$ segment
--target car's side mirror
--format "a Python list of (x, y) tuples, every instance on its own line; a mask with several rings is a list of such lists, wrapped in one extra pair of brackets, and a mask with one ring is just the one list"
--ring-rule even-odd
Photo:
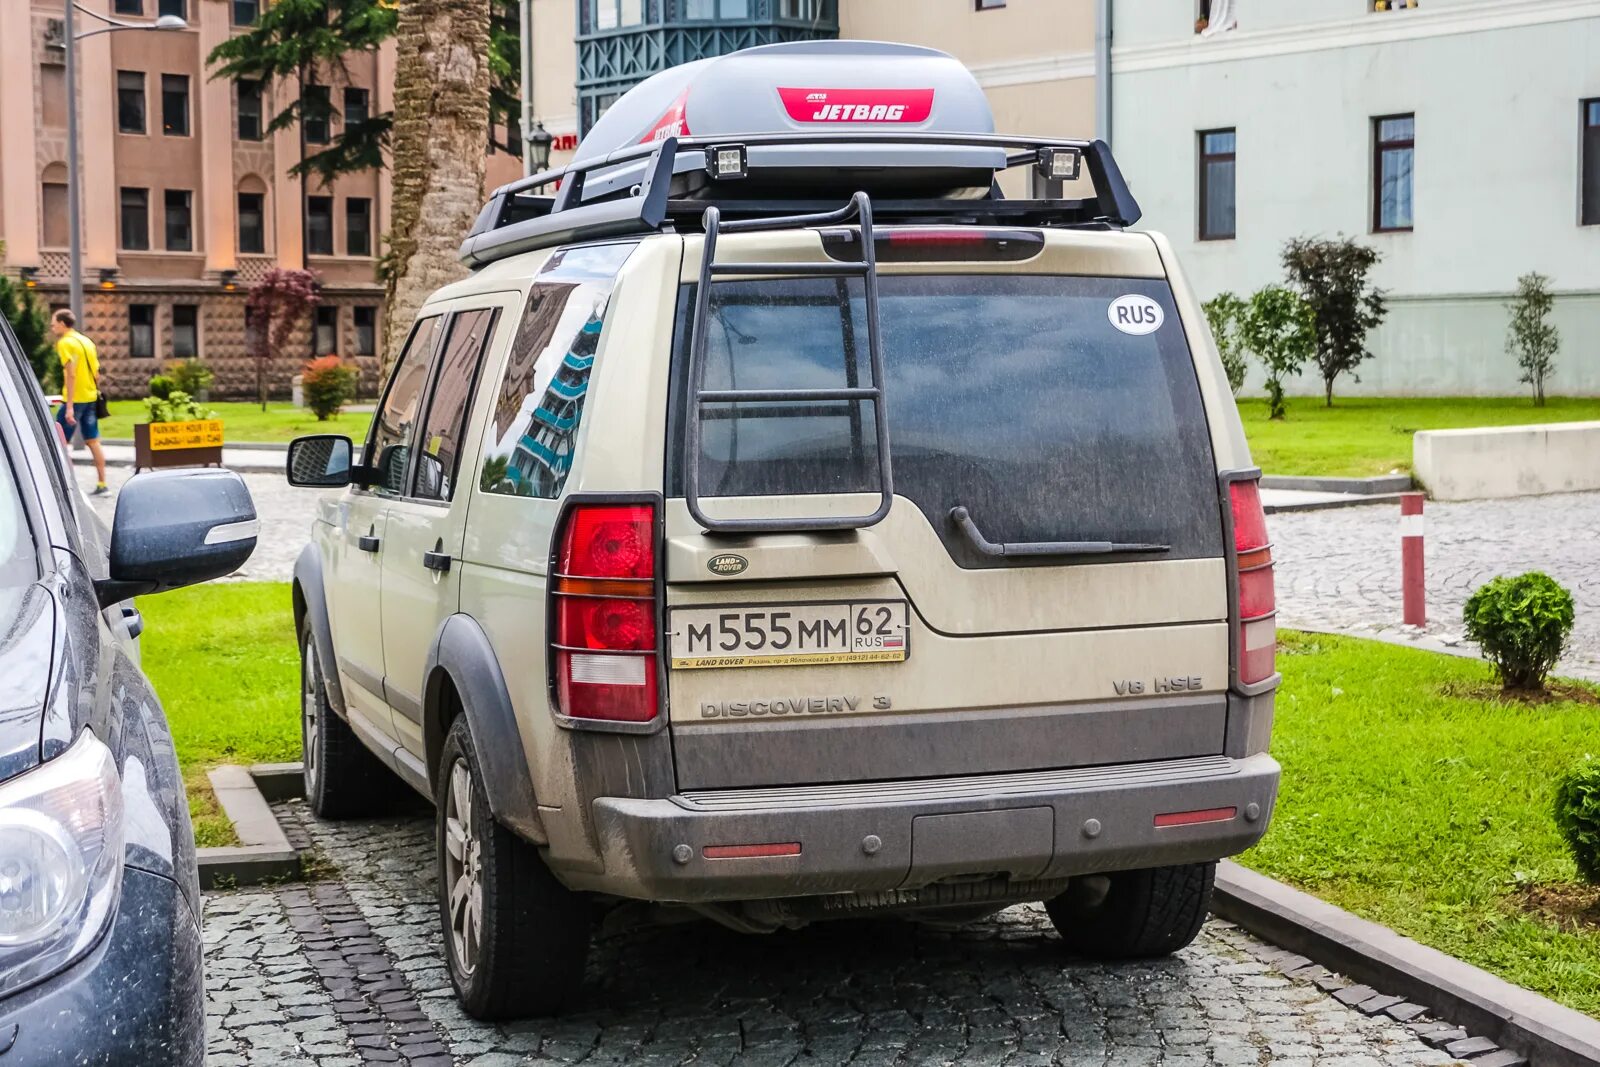
[(288, 482), (294, 486), (320, 488), (336, 488), (350, 485), (353, 479), (352, 459), (353, 447), (350, 438), (340, 435), (312, 435), (296, 438), (290, 443), (287, 455), (286, 472)]
[(177, 588), (230, 574), (246, 562), (256, 546), (259, 523), (248, 488), (238, 474), (224, 469), (189, 469), (149, 472), (132, 477), (118, 493), (109, 549), (109, 577), (96, 582), (97, 597), (102, 607), (136, 596)]

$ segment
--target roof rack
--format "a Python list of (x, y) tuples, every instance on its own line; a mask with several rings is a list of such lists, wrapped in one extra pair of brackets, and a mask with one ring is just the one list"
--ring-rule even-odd
[[(1124, 228), (1139, 220), (1141, 212), (1105, 141), (955, 133), (893, 133), (874, 131), (810, 132), (709, 137), (668, 137), (581, 160), (504, 185), (491, 196), (461, 247), (461, 259), (474, 269), (523, 252), (577, 241), (701, 228), (708, 206), (732, 220), (825, 213), (836, 208), (838, 200), (762, 199), (736, 195), (737, 183), (728, 179), (758, 175), (764, 167), (745, 163), (745, 148), (814, 145), (891, 146), (941, 146), (1005, 149), (1005, 168), (1039, 165), (1053, 154), (1079, 156), (1096, 193), (1087, 199), (1005, 199), (993, 182), (987, 196), (971, 198), (872, 199), (876, 220), (1068, 227)], [(643, 162), (642, 177), (636, 184), (585, 201), (585, 182), (631, 172)], [(701, 196), (674, 199), (670, 194), (675, 175), (704, 174), (708, 184)], [(730, 176), (717, 171), (716, 150), (740, 149), (741, 170)], [(554, 195), (542, 192), (555, 185)], [(1067, 173), (1076, 176), (1077, 163)]]

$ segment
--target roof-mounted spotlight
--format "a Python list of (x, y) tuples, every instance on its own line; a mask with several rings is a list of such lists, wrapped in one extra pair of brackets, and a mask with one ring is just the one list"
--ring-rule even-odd
[(709, 146), (705, 151), (706, 169), (713, 180), (741, 179), (748, 176), (748, 168), (746, 148), (742, 144)]
[(1079, 177), (1082, 155), (1077, 148), (1043, 147), (1038, 150), (1037, 169), (1044, 178), (1054, 181), (1076, 181)]

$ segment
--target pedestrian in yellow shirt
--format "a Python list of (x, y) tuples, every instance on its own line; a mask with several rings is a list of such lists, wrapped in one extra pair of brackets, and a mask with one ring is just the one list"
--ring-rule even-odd
[(99, 436), (97, 404), (99, 364), (96, 347), (90, 339), (77, 331), (75, 317), (70, 310), (62, 309), (55, 312), (51, 320), (51, 333), (56, 338), (55, 351), (62, 364), (63, 384), (63, 402), (56, 416), (69, 443), (74, 429), (79, 431), (93, 458), (97, 475), (97, 485), (91, 495), (100, 496), (110, 492), (106, 482), (106, 464)]

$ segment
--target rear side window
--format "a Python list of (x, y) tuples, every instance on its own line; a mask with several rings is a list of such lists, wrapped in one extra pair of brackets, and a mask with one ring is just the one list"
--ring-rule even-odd
[(571, 248), (556, 253), (542, 270), (530, 293), (523, 318), (512, 344), (486, 436), (478, 484), (485, 493), (552, 499), (560, 495), (571, 469), (591, 371), (616, 277), (636, 244), (615, 244)]
[(418, 320), (394, 370), (380, 410), (375, 420), (365, 460), (376, 468), (372, 491), (384, 495), (403, 495), (410, 450), (415, 440), (416, 424), (422, 394), (440, 327), (440, 317), (435, 315)]
[[(1019, 561), (981, 556), (949, 518), (952, 508), (965, 506), (988, 541), (1106, 541), (1166, 544), (1171, 550), (1149, 558), (1191, 558), (1221, 555), (1221, 533), (1215, 469), (1198, 382), (1169, 288), (1163, 280), (983, 274), (879, 277), (888, 425), (896, 492), (921, 508), (957, 563), (966, 567), (1007, 566)], [(815, 388), (869, 384), (863, 292), (858, 279), (776, 279), (718, 283), (713, 294), (705, 382), (708, 389)], [(708, 405), (700, 460), (703, 491), (710, 497), (877, 491), (872, 404), (858, 403)], [(693, 286), (686, 286), (679, 308), (669, 485), (681, 495), (688, 331)]]
[(419, 455), (413, 495), (419, 498), (446, 501), (451, 499), (456, 479), (467, 412), (482, 355), (494, 330), (498, 309), (476, 309), (459, 312), (451, 318), (441, 356), (426, 420), (419, 441)]

